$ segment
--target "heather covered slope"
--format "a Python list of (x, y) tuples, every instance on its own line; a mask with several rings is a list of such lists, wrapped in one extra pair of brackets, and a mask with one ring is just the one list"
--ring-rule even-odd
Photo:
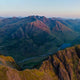
[[(13, 79), (18, 80), (80, 80), (80, 45), (77, 46), (69, 48), (67, 48), (64, 50), (59, 51), (55, 54), (50, 56), (46, 59), (40, 64), (35, 67), (35, 69), (31, 69), (30, 71), (30, 69), (26, 69), (23, 71), (19, 71), (16, 69), (15, 69), (8, 65), (6, 66), (7, 65), (2, 65), (1, 63), (0, 68), (0, 80), (15, 80)], [(3, 58), (4, 62), (6, 60), (15, 61), (12, 59), (10, 59), (10, 57), (7, 57), (7, 59)], [(2, 58), (1, 56), (0, 60)], [(36, 69), (37, 68), (39, 69)]]

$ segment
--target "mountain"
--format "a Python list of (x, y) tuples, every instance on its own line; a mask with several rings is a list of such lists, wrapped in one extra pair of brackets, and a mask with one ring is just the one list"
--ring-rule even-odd
[[(54, 18), (47, 18), (44, 16), (27, 16), (29, 17), (19, 18), (20, 17), (4, 18), (0, 19), (0, 80), (80, 80), (80, 45), (74, 46), (74, 47), (70, 47), (77, 44), (80, 44), (80, 20), (78, 19), (72, 19)], [(69, 46), (70, 48), (65, 48)], [(60, 50), (60, 49), (64, 49), (65, 50)]]
[[(12, 24), (8, 24), (5, 26), (1, 27), (1, 32), (0, 36), (1, 36), (3, 42), (1, 42), (1, 50), (0, 50), (2, 54), (4, 53), (5, 55), (9, 55), (14, 57), (15, 58), (17, 59), (15, 60), (22, 60), (24, 58), (31, 57), (43, 54), (46, 50), (46, 53), (48, 53), (48, 51), (50, 48), (49, 46), (55, 47), (55, 49), (57, 45), (59, 45), (59, 40), (54, 36), (56, 35), (52, 35), (48, 26), (41, 21), (34, 19), (36, 18), (31, 18), (30, 20), (30, 16), (29, 18), (22, 19), (22, 20)], [(55, 44), (55, 42), (58, 43), (58, 44)], [(51, 45), (54, 44), (53, 46)], [(27, 22), (28, 21), (30, 22)]]
[[(67, 42), (74, 40), (72, 39), (76, 39), (75, 38), (78, 34), (74, 31), (63, 24), (61, 22), (57, 21), (56, 20), (56, 24), (54, 28), (53, 26), (52, 32), (59, 38), (60, 37), (62, 37), (60, 38), (66, 42), (69, 41)], [(66, 36), (66, 37), (65, 38), (65, 36)]]
[(4, 19), (4, 17), (0, 17), (0, 20)]
[[(55, 54), (50, 56), (47, 58), (42, 62), (37, 64), (33, 69), (29, 69), (21, 70), (17, 65), (13, 59), (13, 58), (5, 56), (0, 55), (0, 80), (15, 80), (13, 79), (18, 80), (80, 80), (80, 45), (76, 46), (70, 48), (67, 48), (64, 50), (59, 51)], [(16, 66), (18, 67), (15, 67)]]
[(80, 32), (80, 19), (67, 19), (63, 20), (57, 20), (59, 21), (63, 24), (75, 31), (78, 32)]
[[(45, 16), (30, 16), (22, 18), (15, 17), (2, 19), (0, 22), (0, 53), (4, 55), (11, 56), (17, 61), (17, 62), (25, 59), (28, 58), (42, 55), (56, 52), (61, 45), (65, 43), (70, 43), (79, 36), (80, 36), (80, 34), (72, 29), (71, 27), (66, 25), (67, 24), (63, 24), (60, 20), (59, 22), (60, 18), (59, 20), (50, 18), (46, 18)], [(62, 18), (61, 20), (63, 20)]]
[(71, 29), (67, 27), (63, 24), (58, 21), (56, 21), (56, 25), (53, 29), (53, 32), (61, 31), (62, 32), (69, 31), (73, 31)]

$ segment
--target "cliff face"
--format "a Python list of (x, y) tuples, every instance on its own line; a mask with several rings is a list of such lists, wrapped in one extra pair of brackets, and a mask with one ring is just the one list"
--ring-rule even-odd
[[(58, 51), (55, 55), (51, 56), (50, 56), (48, 60), (43, 62), (43, 63), (40, 69), (47, 70), (49, 69), (50, 70), (54, 72), (55, 72), (55, 73), (58, 77), (58, 79), (63, 80), (80, 80), (80, 44), (79, 46), (68, 48), (64, 50), (60, 51)], [(49, 63), (46, 62), (49, 61)], [(50, 65), (51, 63), (51, 67)], [(45, 65), (44, 63), (45, 62)]]
[[(78, 46), (77, 46), (65, 49), (65, 50), (58, 51), (56, 54), (49, 56), (49, 58), (42, 62), (42, 63), (39, 69), (30, 69), (32, 70), (27, 69), (23, 71), (18, 71), (18, 70), (14, 68), (9, 65), (4, 65), (0, 64), (0, 80), (80, 80), (80, 45)], [(13, 61), (12, 60), (7, 58), (9, 62), (9, 60)]]

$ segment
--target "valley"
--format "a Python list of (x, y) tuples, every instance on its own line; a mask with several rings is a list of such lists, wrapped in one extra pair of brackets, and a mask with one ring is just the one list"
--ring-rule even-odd
[(45, 59), (50, 55), (51, 55), (55, 53), (60, 50), (64, 50), (63, 49), (73, 46), (69, 43), (65, 43), (61, 45), (56, 51), (56, 52), (52, 53), (48, 53), (48, 54), (41, 55), (34, 57), (27, 58), (23, 60), (18, 62), (18, 63), (21, 67), (23, 69), (29, 68), (30, 69), (34, 67), (36, 65), (41, 62)]

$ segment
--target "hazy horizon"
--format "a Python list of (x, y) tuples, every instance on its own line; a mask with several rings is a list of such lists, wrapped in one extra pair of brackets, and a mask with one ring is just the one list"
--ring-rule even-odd
[(50, 17), (55, 17), (70, 18), (80, 18), (80, 9), (79, 11), (80, 5), (80, 1), (78, 0), (65, 0), (67, 1), (63, 0), (34, 0), (36, 1), (30, 0), (2, 0), (0, 3), (0, 16), (7, 17), (17, 16), (16, 17), (20, 16), (24, 17), (32, 15), (36, 15)]

